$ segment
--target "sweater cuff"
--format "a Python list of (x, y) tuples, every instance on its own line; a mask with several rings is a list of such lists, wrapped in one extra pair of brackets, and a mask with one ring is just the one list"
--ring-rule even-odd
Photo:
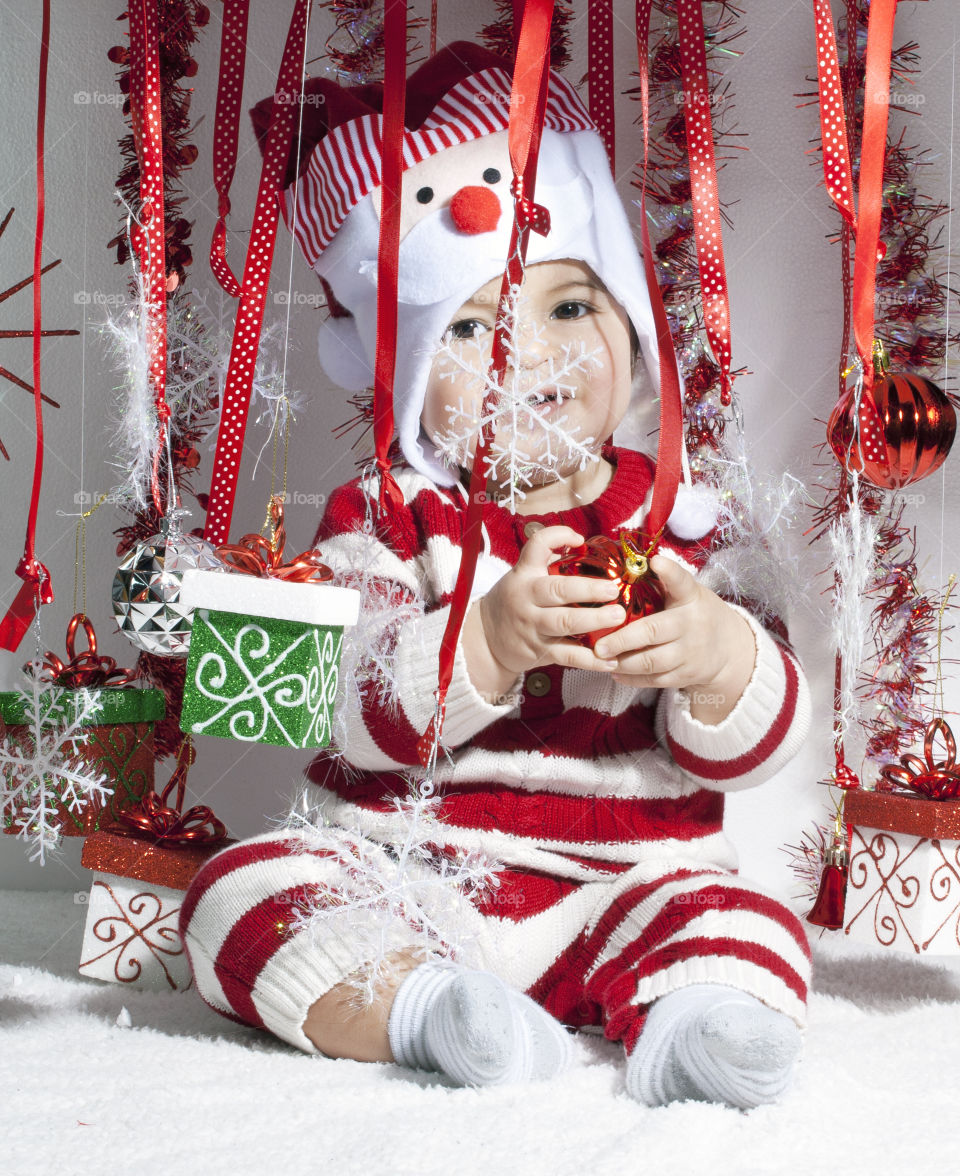
[[(397, 696), (410, 723), (418, 731), (425, 731), (435, 712), (435, 694), (438, 682), (438, 656), (451, 607), (444, 606), (404, 625), (396, 650)], [(512, 697), (514, 691), (508, 692), (502, 704), (489, 703), (478, 691), (469, 676), (459, 634), (452, 675), (447, 694), (442, 736), (442, 744), (449, 749), (458, 747), (495, 721), (509, 714), (515, 707)]]
[(756, 644), (756, 660), (753, 674), (731, 713), (714, 726), (691, 717), (689, 695), (681, 689), (664, 689), (657, 713), (658, 736), (666, 745), (678, 766), (710, 789), (726, 791), (753, 787), (774, 775), (798, 751), (808, 731), (810, 720), (809, 690), (801, 668), (789, 652), (776, 642), (751, 613), (739, 606), (731, 605), (750, 625)]

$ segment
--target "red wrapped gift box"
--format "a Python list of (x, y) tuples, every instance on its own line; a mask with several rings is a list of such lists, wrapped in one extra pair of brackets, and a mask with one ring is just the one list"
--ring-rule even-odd
[(84, 843), (81, 864), (96, 872), (91, 885), (79, 971), (84, 975), (143, 988), (166, 991), (190, 988), (192, 977), (176, 925), (185, 890), (203, 862), (235, 841), (227, 840), (215, 845), (164, 845), (142, 838), (101, 831), (91, 834)]
[(845, 911), (845, 934), (864, 944), (914, 953), (960, 955), (960, 800), (930, 800), (911, 794), (856, 789), (845, 793), (844, 819), (853, 827)]

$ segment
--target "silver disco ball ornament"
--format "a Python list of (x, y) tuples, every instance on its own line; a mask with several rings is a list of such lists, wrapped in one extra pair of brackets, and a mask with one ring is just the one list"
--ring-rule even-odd
[(113, 609), (119, 629), (135, 646), (149, 653), (161, 656), (184, 656), (188, 653), (192, 623), (192, 609), (183, 609), (179, 602), (183, 573), (190, 568), (223, 569), (224, 565), (216, 558), (214, 547), (207, 541), (182, 531), (179, 518), (189, 512), (177, 509), (162, 520), (160, 533), (137, 545), (127, 555), (116, 572), (112, 590)]

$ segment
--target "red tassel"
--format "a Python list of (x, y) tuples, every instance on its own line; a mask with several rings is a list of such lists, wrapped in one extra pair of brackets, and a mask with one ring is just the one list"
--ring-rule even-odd
[(844, 922), (845, 896), (847, 880), (847, 855), (845, 847), (842, 843), (834, 843), (826, 852), (819, 890), (813, 907), (807, 917), (807, 922), (831, 930), (842, 929)]

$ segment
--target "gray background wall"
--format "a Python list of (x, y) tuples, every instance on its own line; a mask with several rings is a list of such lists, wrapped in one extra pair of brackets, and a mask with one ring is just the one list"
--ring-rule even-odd
[[(833, 400), (841, 318), (838, 251), (826, 238), (837, 227), (811, 151), (818, 134), (817, 108), (797, 105), (815, 67), (811, 7), (806, 1), (746, 0), (739, 56), (721, 61), (736, 103), (732, 122), (748, 136), (719, 181), (734, 227), (724, 233), (732, 309), (734, 365), (751, 369), (737, 384), (755, 465), (760, 472), (792, 471), (817, 495), (819, 481), (833, 477), (818, 449)], [(106, 441), (116, 376), (106, 361), (98, 326), (109, 303), (125, 292), (126, 274), (105, 246), (118, 229), (112, 189), (119, 166), (117, 141), (126, 131), (107, 47), (121, 41), (120, 5), (54, 3), (48, 104), (46, 257), (64, 259), (44, 282), (44, 324), (81, 329), (80, 338), (50, 339), (44, 345), (43, 388), (63, 405), (46, 411), (47, 456), (38, 532), (38, 554), (51, 570), (58, 599), (42, 613), (42, 646), (60, 650), (72, 605), (76, 495), (106, 491), (116, 482)], [(746, 872), (787, 893), (793, 888), (782, 847), (825, 812), (826, 791), (815, 783), (830, 767), (829, 705), (832, 676), (826, 579), (814, 577), (830, 560), (824, 545), (808, 549), (798, 527), (790, 540), (811, 580), (791, 628), (815, 692), (815, 723), (807, 747), (773, 783), (729, 800), (729, 824)], [(15, 205), (14, 220), (0, 243), (0, 289), (30, 273), (32, 262), (35, 104), (40, 7), (25, 0), (6, 0), (0, 11), (0, 126), (0, 214)], [(287, 385), (306, 394), (290, 451), (288, 529), (293, 551), (309, 545), (318, 515), (310, 496), (325, 494), (353, 474), (353, 457), (329, 430), (352, 414), (340, 392), (328, 386), (314, 362), (316, 308), (301, 301), (292, 305)], [(934, 200), (950, 201), (951, 153), (960, 140), (952, 122), (958, 22), (955, 4), (933, 0), (898, 6), (896, 42), (918, 41), (922, 72), (908, 92), (912, 106), (892, 113), (892, 126), (907, 125), (907, 141), (930, 149), (921, 189)], [(306, 756), (202, 738), (191, 778), (191, 801), (211, 804), (236, 837), (254, 834), (283, 812)], [(216, 206), (210, 165), (221, 5), (211, 5), (212, 19), (199, 44), (192, 110), (200, 159), (185, 176), (195, 258), (188, 287), (216, 302), (206, 257)], [(5, 609), (18, 585), (12, 571), (22, 549), (34, 445), (32, 399), (0, 380), (0, 433), (13, 459), (0, 465), (0, 605)], [(906, 518), (916, 524), (922, 579), (932, 587), (956, 569), (953, 526), (960, 484), (956, 457), (913, 491)], [(135, 651), (113, 629), (110, 599), (119, 516), (104, 507), (88, 522), (88, 612), (96, 623), (101, 650), (130, 665)], [(13, 838), (0, 837), (0, 887), (86, 890), (78, 839), (67, 839), (62, 858), (40, 869)], [(285, 34), (288, 5), (252, 4), (245, 108), (272, 90)], [(233, 264), (239, 273), (258, 180), (259, 153), (244, 121), (233, 197)], [(263, 427), (249, 431), (234, 521), (235, 531), (258, 529), (269, 487), (269, 461), (251, 478), (256, 453), (267, 438)], [(439, 42), (468, 37), (495, 16), (492, 0), (446, 0), (440, 6)], [(634, 103), (618, 100), (618, 178), (624, 199), (632, 199), (631, 172), (641, 147)], [(632, 4), (617, 5), (616, 66), (621, 91), (633, 84)], [(0, 305), (0, 328), (30, 327), (31, 301), (28, 289)], [(586, 70), (586, 1), (578, 0), (570, 78), (577, 81)], [(1, 341), (0, 363), (29, 380), (30, 340)], [(291, 240), (283, 232), (275, 254), (273, 291), (287, 290)], [(314, 13), (308, 56), (319, 57), (332, 26), (327, 12)], [(314, 295), (316, 283), (298, 254), (292, 261), (294, 294)], [(944, 222), (941, 265), (953, 241)], [(282, 321), (285, 308), (270, 299), (267, 310)], [(960, 688), (949, 682), (948, 705), (956, 706)], [(424, 0), (411, 7), (427, 15)]]

